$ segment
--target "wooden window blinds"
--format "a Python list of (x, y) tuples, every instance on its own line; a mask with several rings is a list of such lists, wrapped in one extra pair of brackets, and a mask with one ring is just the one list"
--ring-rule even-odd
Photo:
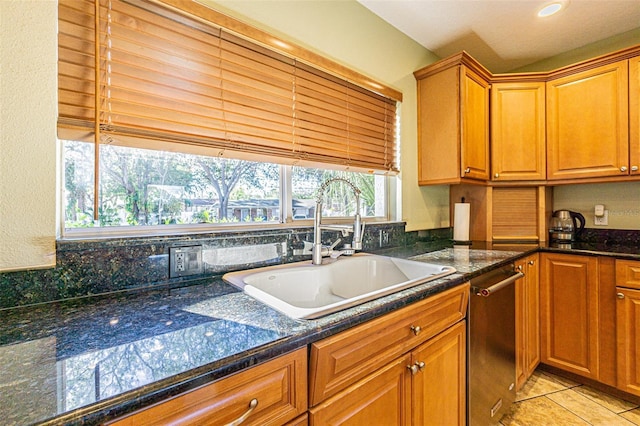
[(195, 2), (189, 2), (188, 13), (159, 1), (141, 0), (98, 0), (93, 1), (59, 0), (59, 107), (58, 130), (60, 139), (81, 140), (209, 155), (219, 155), (264, 161), (310, 165), (329, 164), (350, 169), (380, 172), (396, 172), (396, 100), (371, 91), (233, 33), (206, 19), (208, 8)]

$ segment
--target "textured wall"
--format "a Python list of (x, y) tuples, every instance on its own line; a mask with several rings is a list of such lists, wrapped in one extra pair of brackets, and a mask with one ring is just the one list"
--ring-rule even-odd
[[(583, 214), (586, 220), (586, 226), (590, 228), (606, 229), (640, 230), (640, 182), (628, 182), (624, 183), (592, 184), (559, 186), (554, 188), (554, 201), (553, 206), (554, 210), (565, 209), (577, 211)], [(594, 208), (595, 204), (603, 204), (608, 212), (608, 226), (594, 226)]]
[(57, 19), (57, 1), (0, 1), (0, 250), (0, 271), (28, 268), (49, 267), (55, 264), (56, 131), (57, 47), (56, 39)]

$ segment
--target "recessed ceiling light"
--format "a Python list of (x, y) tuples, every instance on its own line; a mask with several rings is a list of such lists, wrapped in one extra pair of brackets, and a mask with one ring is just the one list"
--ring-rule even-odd
[(540, 9), (538, 13), (538, 17), (545, 17), (550, 16), (556, 13), (562, 9), (562, 4), (557, 2), (556, 3), (552, 3), (547, 5), (541, 9)]

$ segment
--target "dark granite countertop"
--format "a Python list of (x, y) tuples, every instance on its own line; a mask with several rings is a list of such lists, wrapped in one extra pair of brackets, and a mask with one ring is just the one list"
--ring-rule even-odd
[[(613, 251), (595, 247), (558, 248), (534, 245), (475, 243), (471, 246), (454, 246), (447, 242), (431, 242), (382, 251), (380, 254), (454, 266), (458, 273), (381, 298), (316, 320), (294, 320), (258, 302), (217, 278), (204, 280), (196, 285), (183, 288), (112, 294), (0, 311), (0, 415), (4, 425), (42, 424), (97, 424), (165, 399), (303, 346), (459, 284), (470, 278), (541, 249), (566, 252), (612, 255)], [(619, 249), (617, 255), (640, 260), (640, 248)]]

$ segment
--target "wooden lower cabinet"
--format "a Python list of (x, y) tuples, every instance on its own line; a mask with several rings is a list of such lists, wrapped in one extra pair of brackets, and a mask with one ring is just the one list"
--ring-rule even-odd
[[(228, 425), (244, 416), (243, 425), (267, 425), (280, 426), (305, 414), (307, 407), (307, 352), (305, 347), (294, 352), (287, 354), (202, 387), (138, 412), (109, 424), (121, 426), (165, 425)], [(252, 409), (252, 401), (256, 401), (257, 405)], [(307, 424), (295, 422), (291, 425)]]
[(310, 426), (338, 425), (361, 426), (383, 425), (388, 426), (399, 425), (464, 425), (466, 421), (466, 321), (461, 321), (420, 346), (413, 351), (396, 359), (377, 371), (320, 404), (310, 409)]
[(541, 361), (546, 364), (586, 377), (598, 380), (598, 342), (598, 257), (551, 253), (545, 253), (542, 257), (540, 291), (541, 327)]
[(541, 308), (541, 362), (571, 373), (592, 379), (601, 384), (616, 388), (630, 394), (640, 396), (640, 340), (638, 336), (640, 329), (640, 261), (616, 259), (604, 256), (590, 256), (550, 253), (542, 253), (541, 258), (540, 296)]
[(466, 321), (462, 321), (419, 347), (412, 354), (413, 365), (418, 367), (418, 371), (412, 375), (412, 425), (464, 425), (466, 421)]
[(310, 412), (309, 424), (313, 426), (336, 425), (464, 425), (466, 421), (466, 324), (465, 317), (468, 300), (469, 285), (465, 284), (451, 289), (311, 345), (310, 360)]
[(410, 364), (411, 358), (409, 354), (395, 360), (379, 370), (322, 403), (310, 409), (310, 426), (325, 425), (348, 425), (353, 426), (360, 425), (364, 426), (381, 425), (395, 426), (408, 425), (411, 412), (411, 381), (407, 368)]
[(640, 290), (621, 288), (617, 288), (618, 293), (617, 312), (617, 372), (618, 388), (622, 390), (640, 396), (640, 339), (638, 335), (640, 327)]
[(516, 268), (525, 275), (516, 282), (516, 386), (519, 390), (532, 374), (540, 362), (540, 311), (539, 288), (539, 256), (537, 253), (515, 262)]
[(640, 261), (616, 260), (616, 294), (617, 298), (616, 307), (617, 360), (617, 388), (635, 395), (640, 395), (640, 287)]

